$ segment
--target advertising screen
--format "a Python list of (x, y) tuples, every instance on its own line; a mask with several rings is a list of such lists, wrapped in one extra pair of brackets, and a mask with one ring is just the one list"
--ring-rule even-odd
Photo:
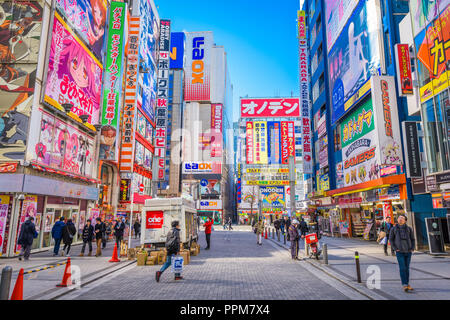
[(105, 28), (107, 16), (106, 0), (56, 0), (56, 6), (59, 12), (63, 15), (70, 26), (94, 54), (97, 58), (102, 59), (102, 53), (105, 35)]
[(186, 54), (185, 77), (185, 86), (184, 101), (210, 101), (210, 88), (211, 78), (210, 74), (211, 70), (211, 54), (213, 43), (213, 32), (188, 32), (186, 35)]
[(122, 75), (123, 71), (122, 64), (123, 52), (125, 43), (124, 34), (126, 11), (126, 7), (125, 3), (117, 2), (111, 2), (109, 22), (110, 25), (107, 38), (107, 51), (104, 78), (102, 123), (100, 146), (100, 160), (118, 161), (118, 136), (117, 138), (120, 114), (120, 107), (122, 88)]
[(256, 121), (252, 124), (254, 124), (254, 159), (256, 164), (268, 164), (267, 141), (267, 122), (263, 121)]
[(58, 109), (63, 110), (62, 104), (70, 102), (73, 106), (71, 111), (79, 116), (85, 114), (89, 115), (88, 122), (91, 124), (98, 124), (100, 107), (102, 76), (103, 71), (100, 63), (74, 33), (56, 11), (53, 22), (52, 36), (50, 47), (47, 81), (45, 85), (44, 102)]
[(327, 44), (328, 52), (330, 51), (334, 43), (338, 37), (350, 16), (358, 3), (358, 0), (325, 0), (325, 16), (326, 26)]
[(241, 99), (241, 118), (256, 118), (279, 117), (300, 117), (299, 98), (253, 98), (251, 99)]
[(202, 185), (201, 183), (200, 188), (201, 198), (204, 199), (219, 199), (221, 191), (220, 184), (219, 180), (216, 180), (208, 179), (206, 184)]
[(412, 0), (414, 1), (409, 1), (410, 11), (412, 22), (413, 27), (414, 35), (415, 36), (421, 31), (446, 7), (450, 2), (449, 0), (422, 1), (416, 0)]
[(354, 105), (361, 100), (370, 89), (370, 85), (369, 80), (372, 73), (378, 74), (380, 68), (379, 41), (378, 35), (379, 31), (378, 24), (377, 9), (374, 0), (360, 1), (336, 41), (328, 56), (329, 70), (329, 74), (328, 78), (330, 90), (330, 99), (332, 102), (332, 122), (333, 124), (338, 120)]

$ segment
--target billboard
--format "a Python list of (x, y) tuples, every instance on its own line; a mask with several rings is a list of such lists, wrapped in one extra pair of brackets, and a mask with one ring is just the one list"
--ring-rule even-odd
[(171, 34), (170, 57), (170, 69), (183, 69), (184, 65), (184, 60), (185, 38), (185, 34), (182, 32), (172, 32)]
[(409, 95), (413, 95), (413, 88), (412, 79), (411, 64), (409, 50), (409, 44), (395, 44), (395, 55), (396, 59), (395, 60), (396, 64), (397, 76), (397, 83), (399, 90), (401, 96)]
[(123, 49), (125, 44), (124, 33), (124, 28), (126, 13), (126, 4), (121, 2), (112, 2), (110, 8), (109, 27), (107, 39), (107, 51), (104, 76), (103, 101), (102, 119), (101, 123), (103, 126), (101, 130), (99, 159), (103, 160), (118, 161), (118, 139), (117, 135), (119, 127), (121, 95), (122, 91), (122, 70)]
[(221, 187), (220, 182), (219, 180), (211, 179), (206, 180), (205, 178), (205, 182), (208, 182), (203, 185), (202, 183), (200, 186), (200, 190), (201, 198), (204, 199), (219, 199), (221, 192)]
[(254, 163), (259, 164), (268, 164), (267, 135), (267, 122), (263, 121), (253, 121), (254, 129)]
[(254, 152), (253, 154), (254, 147), (253, 128), (253, 122), (247, 122), (246, 125), (246, 160), (247, 164), (253, 164), (254, 162)]
[(127, 54), (126, 76), (125, 81), (125, 99), (123, 115), (120, 162), (120, 171), (129, 173), (133, 172), (134, 147), (136, 120), (136, 102), (139, 59), (139, 41), (140, 19), (139, 17), (131, 17), (129, 23), (129, 30)]
[(184, 98), (185, 101), (210, 101), (211, 65), (211, 56), (213, 44), (213, 32), (188, 32), (186, 35), (186, 54)]
[(415, 38), (415, 46), (417, 51), (419, 82), (420, 97), (422, 102), (439, 93), (449, 87), (450, 71), (447, 65), (450, 58), (450, 28), (450, 3), (437, 18), (429, 24)]
[(211, 157), (221, 157), (223, 148), (223, 104), (212, 104), (211, 107), (211, 142), (210, 140), (211, 146)]
[(300, 110), (299, 105), (300, 103), (298, 98), (259, 98), (249, 99), (240, 99), (241, 111), (241, 118), (253, 118), (288, 117), (300, 117)]
[(195, 162), (185, 162), (183, 163), (182, 172), (184, 174), (221, 174), (222, 172), (222, 168), (221, 163), (211, 162), (199, 162), (193, 161)]
[(39, 164), (67, 171), (79, 175), (92, 177), (92, 169), (95, 153), (95, 142), (93, 138), (80, 131), (76, 128), (58, 119), (54, 116), (46, 112), (42, 111), (41, 126), (38, 143), (34, 147), (33, 159)]
[(268, 153), (268, 164), (281, 164), (280, 154), (281, 144), (280, 146), (281, 136), (281, 126), (280, 122), (270, 121), (267, 124), (268, 141), (267, 145)]
[(73, 105), (71, 112), (79, 116), (87, 114), (89, 116), (88, 123), (93, 124), (98, 124), (100, 107), (102, 78), (102, 66), (98, 59), (93, 55), (57, 12), (55, 10), (50, 47), (48, 68), (44, 92), (44, 103), (63, 111), (62, 104), (69, 103)]
[(1, 1), (0, 6), (0, 48), (1, 56), (0, 60), (2, 74), (0, 78), (0, 160), (7, 161), (24, 159), (28, 136), (28, 130), (34, 94), (36, 71), (39, 52), (43, 12), (43, 5), (37, 1)]
[(102, 60), (103, 54), (102, 55), (103, 48), (107, 15), (106, 0), (55, 0), (56, 7), (61, 14), (62, 14), (69, 25), (84, 42), (98, 59)]
[(359, 1), (355, 0), (325, 0), (325, 19), (326, 25), (327, 47), (327, 52), (329, 52), (344, 27), (346, 23)]
[(284, 164), (288, 164), (289, 162), (289, 157), (291, 156), (295, 156), (295, 137), (294, 122), (292, 121), (282, 121), (281, 124), (281, 163)]
[(442, 11), (449, 4), (448, 0), (423, 1), (416, 1), (409, 1), (413, 30), (414, 31), (413, 35), (415, 36), (421, 31)]
[(370, 91), (370, 76), (374, 73), (378, 74), (380, 67), (379, 44), (379, 26), (377, 12), (377, 8), (374, 0), (360, 1), (336, 41), (333, 47), (328, 54), (329, 74), (328, 79), (330, 91), (330, 99), (332, 102), (332, 125), (341, 118), (350, 108), (363, 99), (366, 94)]
[(284, 208), (285, 204), (285, 191), (283, 186), (279, 187), (280, 186), (275, 186), (271, 187), (263, 186), (264, 187), (260, 187), (260, 191), (262, 198), (262, 206), (266, 208)]

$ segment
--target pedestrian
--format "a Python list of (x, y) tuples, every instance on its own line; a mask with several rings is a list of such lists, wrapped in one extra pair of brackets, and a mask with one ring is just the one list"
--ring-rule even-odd
[(212, 226), (214, 222), (215, 221), (211, 218), (207, 218), (207, 220), (204, 224), (205, 230), (205, 234), (207, 245), (208, 246), (204, 249), (206, 250), (208, 250), (210, 249), (211, 233)]
[(55, 242), (53, 256), (57, 256), (59, 253), (60, 245), (62, 237), (62, 232), (65, 225), (64, 220), (65, 219), (64, 216), (61, 216), (59, 220), (54, 225), (51, 232), (53, 238)]
[(287, 240), (290, 241), (289, 237), (289, 233), (288, 231), (291, 224), (291, 222), (290, 217), (285, 217), (285, 229), (287, 233)]
[(285, 235), (285, 218), (284, 220), (282, 216), (280, 219), (280, 227), (282, 235)]
[(298, 230), (298, 226), (299, 224), (298, 220), (294, 219), (288, 230), (289, 238), (291, 242), (291, 255), (293, 260), (297, 260), (298, 258), (299, 239), (300, 237)]
[(124, 221), (121, 221), (118, 217), (115, 225), (114, 228), (114, 233), (118, 250), (120, 250), (121, 240), (122, 242), (125, 226), (125, 225)]
[(278, 235), (280, 230), (281, 224), (280, 219), (276, 219), (274, 222), (274, 227), (276, 231), (277, 236)]
[[(64, 245), (61, 255), (64, 256), (64, 254), (69, 257), (71, 256), (69, 254), (71, 246), (74, 236), (76, 233), (76, 228), (72, 221), (72, 219), (68, 219), (66, 224), (63, 229), (62, 234), (62, 238)], [(67, 253), (66, 251), (67, 248)]]
[(399, 265), (400, 276), (404, 292), (412, 291), (413, 289), (409, 284), (409, 273), (411, 257), (415, 247), (415, 240), (412, 228), (406, 224), (407, 220), (406, 216), (402, 214), (398, 218), (398, 224), (391, 228), (389, 236), (389, 240), (393, 249), (396, 253), (397, 260)]
[(103, 234), (105, 231), (105, 226), (100, 217), (97, 217), (96, 219), (96, 223), (94, 229), (94, 231), (96, 239), (96, 246), (97, 244), (96, 255), (94, 256), (98, 257), (102, 255), (102, 246)]
[[(393, 226), (391, 223), (391, 219), (388, 215), (385, 219), (386, 220), (382, 222), (380, 230), (382, 232), (384, 232), (384, 237), (381, 239), (380, 240), (384, 242), (383, 247), (384, 245), (384, 252), (387, 257), (388, 255), (388, 254), (387, 250), (389, 241), (388, 241), (390, 233), (390, 229), (391, 230)], [(394, 256), (395, 254), (391, 243), (391, 255)]]
[(232, 225), (232, 220), (230, 216), (228, 219), (228, 230), (233, 230)]
[[(167, 256), (165, 264), (161, 267), (160, 271), (157, 271), (155, 277), (157, 282), (159, 282), (161, 276), (164, 271), (171, 266), (173, 257), (178, 254), (180, 250), (180, 231), (179, 222), (175, 220), (171, 222), (172, 229), (168, 232), (165, 245), (167, 252)], [(175, 273), (175, 280), (182, 280), (183, 278), (179, 273)]]
[(89, 251), (88, 256), (92, 256), (92, 242), (94, 235), (94, 228), (91, 223), (91, 219), (88, 219), (85, 226), (84, 226), (82, 234), (82, 239), (83, 243), (80, 255), (78, 256), (84, 256), (84, 253), (85, 249), (87, 243), (89, 247)]
[(140, 238), (141, 229), (141, 225), (139, 221), (137, 220), (136, 220), (133, 227), (134, 229), (135, 235), (135, 239), (138, 238)]
[(22, 256), (23, 256), (25, 261), (29, 260), (31, 249), (33, 243), (33, 239), (37, 237), (37, 230), (36, 232), (34, 221), (34, 217), (30, 216), (22, 225), (21, 228), (17, 243), (21, 246), (21, 250), (19, 256), (19, 260), (22, 260)]
[(261, 217), (259, 217), (259, 221), (256, 224), (255, 229), (256, 227), (257, 243), (258, 245), (262, 245), (262, 235), (264, 231), (264, 222)]
[(104, 225), (106, 226), (104, 240), (102, 249), (104, 249), (106, 246), (107, 241), (110, 239), (110, 236), (112, 232), (112, 227), (111, 229), (112, 223), (113, 222), (109, 221)]
[(301, 218), (301, 220), (299, 226), (300, 235), (302, 239), (304, 238), (308, 231), (308, 225), (304, 220), (304, 218)]

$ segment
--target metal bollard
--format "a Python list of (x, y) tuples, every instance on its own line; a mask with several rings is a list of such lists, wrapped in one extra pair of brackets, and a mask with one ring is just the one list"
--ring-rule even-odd
[(357, 281), (359, 283), (361, 283), (361, 274), (360, 269), (359, 254), (356, 250), (355, 252), (355, 261), (356, 265)]
[(10, 287), (12, 276), (12, 267), (8, 266), (7, 266), (2, 269), (2, 270), (0, 286), (0, 300), (9, 300), (9, 295)]
[(272, 239), (275, 239), (275, 229), (272, 229)]
[(324, 264), (327, 265), (328, 265), (328, 257), (327, 248), (327, 244), (325, 244), (327, 243), (323, 244), (323, 250)]
[(279, 243), (280, 240), (280, 231), (278, 228), (277, 233), (277, 239)]

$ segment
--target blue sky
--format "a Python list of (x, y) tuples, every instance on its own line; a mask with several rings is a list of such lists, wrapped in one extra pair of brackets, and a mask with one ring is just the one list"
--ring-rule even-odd
[(259, 0), (155, 0), (160, 18), (172, 20), (172, 31), (213, 31), (215, 44), (223, 46), (227, 52), (229, 72), (234, 89), (234, 122), (239, 118), (239, 97), (247, 95), (251, 97), (291, 96), (291, 91), (295, 97), (299, 95), (298, 72), (298, 46), (296, 36), (296, 20), (299, 0), (281, 0), (275, 1)]

